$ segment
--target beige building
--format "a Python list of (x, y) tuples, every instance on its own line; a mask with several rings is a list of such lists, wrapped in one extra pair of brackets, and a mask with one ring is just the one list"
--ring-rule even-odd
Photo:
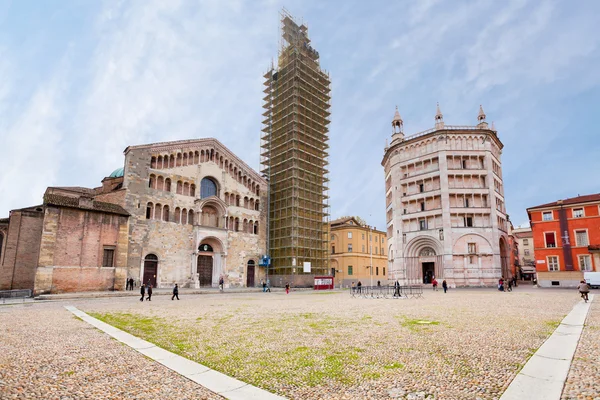
[(131, 277), (163, 287), (168, 287), (176, 282), (185, 287), (217, 286), (222, 275), (226, 286), (257, 286), (265, 275), (264, 268), (258, 266), (260, 256), (266, 254), (266, 215), (265, 211), (267, 184), (263, 178), (217, 140), (211, 139), (186, 140), (127, 147), (125, 151), (125, 162), (122, 187), (124, 192), (124, 207), (131, 215), (129, 223), (130, 235), (128, 270)]
[(515, 240), (518, 244), (518, 261), (520, 272), (518, 275), (519, 278), (531, 279), (535, 273), (535, 259), (533, 237), (532, 231), (530, 227), (518, 227), (513, 230), (513, 235)]
[(489, 128), (481, 106), (477, 117), (478, 123), (474, 126), (446, 126), (438, 105), (434, 128), (409, 136), (404, 135), (403, 122), (397, 109), (392, 122), (393, 132), (391, 144), (386, 147), (382, 163), (385, 173), (386, 215), (389, 258), (388, 269), (390, 279), (397, 279), (403, 284), (430, 283), (434, 276), (439, 282), (445, 278), (450, 286), (495, 286), (500, 276), (510, 276), (510, 258), (503, 188), (501, 156), (503, 146), (494, 127)]
[(387, 275), (386, 234), (368, 226), (357, 217), (343, 217), (330, 222), (331, 239), (330, 244), (331, 254), (330, 258), (332, 273), (335, 277), (336, 286), (350, 287), (352, 282), (356, 283), (360, 280), (363, 286), (376, 285), (378, 281), (383, 285), (388, 283)]

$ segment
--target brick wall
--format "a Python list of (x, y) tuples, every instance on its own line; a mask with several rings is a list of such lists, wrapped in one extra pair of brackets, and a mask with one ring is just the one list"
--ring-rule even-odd
[(44, 212), (39, 208), (40, 212), (36, 209), (13, 210), (11, 213), (7, 236), (5, 238), (4, 253), (0, 270), (0, 290), (19, 289), (33, 289), (36, 269), (39, 255)]

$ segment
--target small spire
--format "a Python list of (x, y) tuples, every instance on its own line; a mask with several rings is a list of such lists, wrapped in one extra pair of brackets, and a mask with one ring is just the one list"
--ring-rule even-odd
[(443, 114), (442, 114), (439, 106), (439, 102), (438, 101), (436, 109), (435, 122), (435, 127), (436, 129), (440, 129), (444, 128)]
[(399, 133), (403, 134), (403, 121), (399, 113), (397, 105), (396, 108), (394, 116), (392, 121), (393, 133), (394, 134)]
[(480, 105), (479, 111), (477, 119), (480, 123), (485, 121), (486, 117), (486, 115), (482, 107), (482, 105)]
[(492, 122), (491, 129), (492, 131), (496, 131), (495, 125), (493, 120)]
[(402, 119), (400, 115), (398, 110), (398, 106), (396, 106), (395, 112), (394, 116), (393, 121), (402, 121)]

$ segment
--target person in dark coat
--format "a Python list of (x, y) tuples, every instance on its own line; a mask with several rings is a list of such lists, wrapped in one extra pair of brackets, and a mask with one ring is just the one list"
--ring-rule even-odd
[(396, 280), (394, 284), (394, 297), (401, 297), (400, 292), (400, 285), (398, 280)]
[(173, 289), (173, 294), (172, 299), (173, 301), (176, 296), (177, 300), (179, 300), (178, 293), (178, 284), (176, 283)]
[(448, 286), (446, 280), (443, 280), (442, 285), (444, 292), (445, 293), (447, 293)]
[(140, 301), (144, 301), (145, 290), (145, 286), (143, 283), (140, 288), (140, 292), (141, 296)]
[(358, 293), (362, 293), (361, 286), (362, 288), (362, 285), (361, 281), (358, 281), (357, 285), (357, 289)]
[(152, 285), (150, 285), (152, 284), (148, 285), (147, 292), (148, 296), (146, 300), (151, 301), (152, 291)]
[(286, 294), (290, 294), (289, 293), (290, 286), (289, 283), (286, 283), (285, 287), (286, 293)]

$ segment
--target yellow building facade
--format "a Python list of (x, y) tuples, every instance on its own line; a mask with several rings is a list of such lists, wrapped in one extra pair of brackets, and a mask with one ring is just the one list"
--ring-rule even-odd
[(376, 286), (378, 282), (382, 285), (388, 285), (387, 270), (386, 233), (374, 229), (355, 217), (344, 217), (330, 222), (330, 257), (331, 269), (334, 273), (336, 286), (351, 287), (352, 283), (361, 282), (363, 286)]

